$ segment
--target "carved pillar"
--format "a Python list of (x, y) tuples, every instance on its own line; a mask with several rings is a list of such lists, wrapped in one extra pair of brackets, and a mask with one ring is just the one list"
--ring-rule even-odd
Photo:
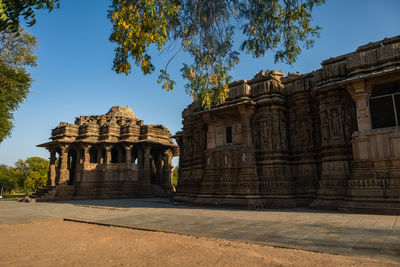
[(163, 159), (162, 161), (163, 156), (161, 151), (156, 151), (153, 156), (154, 158), (155, 170), (155, 174), (156, 178), (155, 179), (157, 183), (162, 183), (163, 181)]
[(112, 146), (110, 145), (106, 145), (104, 146), (105, 150), (105, 164), (111, 164), (111, 152)]
[(353, 157), (351, 138), (351, 134), (354, 128), (356, 114), (354, 104), (349, 93), (342, 88), (337, 88), (333, 89), (316, 91), (316, 99), (319, 104), (322, 146), (321, 144), (321, 176), (320, 176), (317, 199), (310, 206), (322, 209), (336, 209), (342, 206), (346, 197), (348, 180), (351, 176), (351, 165)]
[(125, 145), (125, 161), (127, 164), (131, 164), (132, 163), (132, 159), (131, 150), (132, 152), (133, 145)]
[(182, 158), (182, 151), (181, 149), (183, 145), (183, 139), (182, 132), (177, 132), (175, 136), (174, 137), (179, 147), (179, 160), (178, 167), (179, 165), (178, 172), (178, 184), (176, 188), (177, 192), (182, 183), (182, 177), (181, 173), (182, 163), (183, 162)]
[(91, 163), (90, 162), (90, 157), (89, 150), (91, 146), (89, 145), (82, 145), (83, 153), (83, 164)]
[(369, 113), (367, 101), (368, 95), (367, 93), (361, 93), (363, 94), (358, 94), (353, 96), (353, 98), (356, 104), (357, 118), (358, 127), (359, 131), (361, 131), (370, 130), (371, 128), (370, 114)]
[(366, 160), (370, 159), (370, 144), (369, 137), (365, 134), (372, 129), (370, 115), (368, 105), (368, 95), (372, 87), (367, 87), (364, 81), (358, 81), (346, 86), (346, 89), (350, 94), (356, 105), (356, 115), (357, 119), (358, 131), (353, 134), (352, 140), (353, 152), (353, 156), (355, 160)]
[(358, 127), (358, 131), (363, 132), (363, 131), (367, 131), (371, 129), (371, 123), (367, 100), (368, 102), (368, 94), (371, 88), (367, 88), (364, 81), (359, 81), (347, 86), (347, 90), (351, 95), (356, 104), (357, 119)]
[(97, 162), (98, 164), (102, 164), (104, 163), (103, 152), (103, 148), (99, 146), (96, 147), (97, 151)]
[(55, 186), (56, 174), (56, 169), (55, 165), (56, 159), (56, 153), (53, 147), (49, 149), (50, 153), (50, 159), (49, 157), (50, 164), (48, 174), (47, 187), (49, 188)]
[(254, 113), (254, 109), (253, 108), (249, 108), (241, 107), (240, 113), (242, 118), (242, 144), (246, 146), (251, 147), (252, 145), (252, 135), (251, 120)]
[(172, 167), (172, 159), (173, 155), (171, 150), (169, 149), (164, 152), (163, 163), (163, 178), (164, 186), (168, 194), (169, 193), (173, 192), (172, 183), (171, 184), (172, 175), (172, 171), (171, 173)]
[(138, 165), (139, 170), (142, 170), (143, 168), (143, 148), (139, 147), (141, 148), (137, 148)]
[(202, 118), (204, 122), (207, 126), (206, 147), (206, 149), (210, 149), (215, 148), (215, 125), (212, 124), (213, 118), (213, 116), (208, 113), (204, 113), (202, 117)]
[(68, 159), (68, 150), (69, 146), (67, 145), (62, 145), (60, 148), (60, 154), (58, 166), (56, 182), (56, 185), (60, 183), (62, 183), (69, 180), (69, 172), (67, 163)]
[(146, 146), (144, 149), (144, 154), (143, 161), (144, 159), (143, 166), (142, 178), (144, 184), (149, 185), (151, 184), (151, 177), (150, 162), (151, 156), (150, 152), (151, 148), (150, 146)]

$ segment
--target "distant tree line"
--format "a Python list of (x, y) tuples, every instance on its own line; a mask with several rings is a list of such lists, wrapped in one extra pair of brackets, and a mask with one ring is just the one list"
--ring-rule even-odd
[(0, 187), (4, 185), (4, 193), (25, 192), (32, 192), (40, 188), (45, 186), (47, 181), (47, 174), (49, 167), (49, 161), (45, 159), (38, 157), (31, 157), (25, 160), (19, 160), (16, 162), (14, 167), (8, 166), (4, 164), (0, 165)]

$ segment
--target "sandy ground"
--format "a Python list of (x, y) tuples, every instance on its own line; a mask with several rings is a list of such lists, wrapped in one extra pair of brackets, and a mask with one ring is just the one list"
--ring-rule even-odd
[(144, 266), (283, 266), (395, 266), (395, 262), (386, 262), (363, 258), (310, 252), (299, 250), (271, 247), (254, 244), (235, 242), (220, 239), (204, 238), (174, 234), (144, 231), (71, 222), (58, 221), (0, 226), (0, 266)]

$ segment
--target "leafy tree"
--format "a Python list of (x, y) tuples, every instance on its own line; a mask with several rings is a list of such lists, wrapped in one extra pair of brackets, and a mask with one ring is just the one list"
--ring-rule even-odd
[(49, 165), (49, 161), (39, 157), (30, 157), (24, 161), (18, 160), (15, 165), (15, 176), (18, 183), (21, 188), (25, 188), (25, 190), (29, 191), (33, 191), (46, 185), (47, 180), (47, 176)]
[(36, 58), (33, 54), (33, 51), (36, 46), (36, 38), (32, 36), (20, 26), (20, 18), (22, 17), (29, 27), (36, 23), (34, 10), (43, 9), (52, 10), (59, 7), (59, 0), (0, 0), (0, 143), (11, 134), (13, 113), (24, 100), (27, 96), (31, 82), (30, 74), (25, 71), (25, 66), (36, 66)]
[(32, 55), (36, 46), (36, 38), (31, 35), (26, 31), (21, 28), (15, 33), (10, 33), (0, 32), (0, 142), (10, 135), (13, 125), (12, 121), (14, 112), (24, 100), (29, 92), (29, 88), (31, 85), (31, 76), (25, 69), (26, 66), (36, 66), (36, 56)]
[[(229, 71), (238, 64), (240, 51), (250, 54), (257, 58), (265, 56), (268, 51), (275, 51), (275, 62), (280, 61), (292, 64), (301, 52), (301, 46), (308, 48), (312, 45), (320, 29), (318, 26), (311, 26), (312, 12), (314, 7), (323, 4), (326, 0), (215, 0), (211, 1), (191, 0), (113, 0), (108, 16), (113, 26), (113, 30), (109, 40), (117, 44), (114, 61), (113, 68), (117, 73), (129, 74), (131, 70), (130, 60), (140, 67), (144, 74), (152, 73), (155, 69), (148, 50), (150, 46), (155, 45), (160, 51), (169, 43), (180, 42), (180, 47), (175, 56), (181, 51), (187, 52), (193, 59), (192, 64), (183, 64), (182, 75), (187, 81), (186, 90), (195, 101), (201, 101), (204, 107), (224, 102), (227, 96), (228, 86), (230, 79)], [(167, 67), (174, 55), (160, 72), (158, 81), (164, 90), (172, 90), (175, 83), (170, 77), (167, 71)], [(242, 40), (239, 48), (234, 47), (233, 36), (241, 34)]]
[(3, 187), (4, 185), (4, 192), (10, 192), (17, 189), (18, 188), (18, 184), (15, 176), (14, 175), (14, 168), (11, 167), (3, 164), (1, 165), (0, 166), (0, 189), (2, 185)]
[(11, 167), (4, 165), (0, 165), (0, 186), (4, 184), (5, 192), (18, 191), (22, 190), (29, 191), (33, 191), (46, 185), (47, 181), (47, 174), (49, 166), (49, 161), (39, 157), (31, 157), (25, 160), (19, 160), (15, 163), (15, 167)]
[(45, 176), (44, 174), (37, 171), (31, 171), (26, 179), (24, 183), (24, 187), (25, 189), (30, 191), (34, 191), (45, 186), (47, 182), (47, 173)]
[(0, 0), (0, 32), (18, 32), (20, 25), (20, 17), (23, 17), (28, 26), (33, 26), (36, 22), (34, 9), (46, 9), (51, 11), (55, 8), (59, 8), (59, 0)]
[(178, 181), (178, 171), (179, 167), (178, 166), (173, 169), (172, 180), (171, 182), (174, 187), (177, 187)]

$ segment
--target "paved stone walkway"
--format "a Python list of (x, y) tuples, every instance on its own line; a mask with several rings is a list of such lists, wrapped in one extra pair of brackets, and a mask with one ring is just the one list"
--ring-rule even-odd
[(122, 200), (94, 200), (51, 203), (22, 203), (11, 201), (0, 201), (0, 224), (14, 224), (49, 220), (59, 218), (143, 229), (233, 240), (285, 247), (347, 255), (360, 256), (398, 261), (400, 266), (400, 216), (349, 214), (302, 209), (286, 210), (240, 210), (176, 206), (164, 199), (126, 199)]

